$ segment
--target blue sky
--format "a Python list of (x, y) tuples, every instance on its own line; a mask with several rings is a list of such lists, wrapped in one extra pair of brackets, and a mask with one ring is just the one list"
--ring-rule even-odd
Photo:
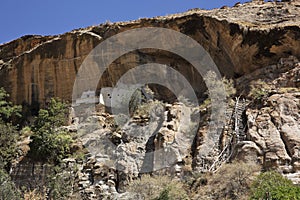
[(43, 0), (2, 0), (0, 3), (0, 44), (3, 43), (8, 42), (24, 35), (49, 35), (60, 34), (78, 28), (88, 27), (87, 26), (100, 24), (107, 21), (111, 21), (111, 22), (132, 20), (144, 17), (151, 17), (182, 12), (192, 8), (203, 8), (208, 9), (217, 8), (225, 5), (232, 6), (239, 0), (147, 0), (149, 1), (141, 0)]

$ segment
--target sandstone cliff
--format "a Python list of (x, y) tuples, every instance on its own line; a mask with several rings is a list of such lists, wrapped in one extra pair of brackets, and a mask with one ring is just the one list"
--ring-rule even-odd
[[(163, 27), (179, 31), (191, 37), (200, 43), (209, 53), (223, 75), (230, 77), (238, 77), (268, 65), (277, 63), (280, 58), (292, 55), (300, 58), (300, 52), (299, 3), (253, 3), (237, 4), (231, 8), (226, 7), (210, 11), (194, 9), (184, 13), (173, 15), (112, 24), (108, 23), (77, 30), (57, 36), (26, 36), (0, 46), (0, 83), (11, 95), (13, 102), (18, 103), (38, 103), (42, 104), (51, 97), (55, 96), (70, 101), (75, 77), (84, 59), (96, 45), (113, 35), (127, 30), (142, 27)], [(125, 71), (141, 63), (156, 62), (172, 66), (176, 63), (177, 70), (191, 78), (191, 85), (201, 88), (201, 77), (194, 74), (191, 68), (184, 60), (175, 57), (165, 52), (150, 51), (137, 51), (121, 57), (113, 63), (108, 72), (109, 76), (101, 81), (101, 85), (112, 86)], [(173, 42), (171, 37), (167, 42)], [(116, 66), (119, 70), (112, 70)], [(199, 92), (204, 91), (199, 88)], [(150, 56), (154, 54), (159, 56)]]
[[(86, 199), (130, 199), (125, 192), (127, 184), (146, 172), (160, 173), (166, 172), (179, 179), (186, 179), (192, 172), (215, 173), (224, 163), (236, 160), (253, 161), (260, 164), (264, 169), (276, 169), (283, 173), (295, 183), (300, 184), (300, 117), (299, 113), (300, 63), (300, 3), (294, 2), (236, 4), (233, 8), (225, 7), (210, 11), (194, 9), (184, 13), (162, 17), (110, 24), (109, 23), (77, 30), (57, 36), (26, 36), (6, 44), (0, 45), (0, 86), (7, 88), (14, 103), (42, 104), (53, 96), (67, 100), (71, 100), (74, 81), (81, 64), (93, 48), (109, 37), (127, 30), (143, 27), (164, 27), (179, 31), (193, 38), (207, 50), (223, 75), (234, 79), (236, 94), (230, 96), (226, 113), (226, 123), (221, 127), (210, 152), (204, 155), (200, 153), (209, 144), (205, 144), (209, 131), (210, 104), (203, 104), (198, 107), (177, 103), (150, 101), (145, 104), (122, 127), (116, 127), (114, 119), (122, 121), (122, 117), (99, 111), (92, 113), (84, 120), (74, 117), (72, 125), (63, 128), (80, 138), (80, 148), (86, 148), (88, 152), (83, 160), (68, 158), (63, 161), (64, 166), (77, 166), (76, 170), (72, 169), (70, 173), (74, 178), (73, 189)], [(195, 74), (191, 65), (180, 57), (161, 50), (143, 49), (126, 54), (115, 60), (99, 82), (99, 86), (112, 86), (128, 70), (138, 65), (152, 62), (170, 65), (188, 78), (195, 90), (201, 94), (205, 89), (203, 81), (199, 74)], [(31, 180), (42, 180), (49, 167), (40, 163), (32, 165), (26, 157), (14, 166), (11, 175), (15, 183), (19, 186), (28, 185), (34, 188), (39, 185)], [(180, 119), (187, 119), (187, 114), (193, 117), (200, 113), (201, 117), (199, 124), (194, 124), (192, 120), (180, 124)], [(187, 141), (186, 137), (192, 129), (196, 129), (193, 141)], [(156, 128), (153, 135), (147, 135), (149, 131)], [(164, 93), (162, 97), (166, 99), (169, 94)], [(174, 42), (171, 37), (165, 42)]]

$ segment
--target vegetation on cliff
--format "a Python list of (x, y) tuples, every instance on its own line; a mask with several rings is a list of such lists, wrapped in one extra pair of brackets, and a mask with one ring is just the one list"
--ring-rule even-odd
[(293, 183), (289, 180), (277, 172), (273, 171), (267, 171), (269, 172), (264, 172), (259, 175), (255, 180), (252, 185), (251, 190), (251, 198), (252, 200), (261, 199), (284, 200), (282, 199), (291, 200), (299, 200), (300, 198), (300, 187), (298, 186), (293, 185)]
[(29, 146), (30, 146), (29, 156), (35, 160), (42, 160), (46, 161), (59, 163), (63, 158), (67, 157), (70, 152), (70, 146), (73, 141), (72, 136), (63, 130), (59, 128), (65, 124), (68, 112), (68, 108), (66, 104), (57, 99), (51, 99), (49, 103), (45, 109), (40, 109), (38, 114), (32, 127), (33, 133), (31, 137), (32, 141)]
[[(62, 170), (60, 167), (61, 160), (69, 155), (70, 151), (70, 146), (73, 141), (72, 136), (61, 130), (61, 126), (65, 125), (68, 108), (66, 104), (57, 99), (51, 99), (46, 109), (41, 109), (32, 126), (23, 128), (17, 123), (22, 116), (22, 110), (21, 106), (15, 106), (8, 99), (9, 96), (4, 89), (0, 88), (0, 164), (0, 199), (6, 200), (10, 199), (14, 200), (21, 199), (21, 189), (24, 193), (24, 199), (42, 199), (46, 198), (57, 199), (64, 199), (68, 197), (71, 191), (69, 181), (74, 180), (67, 173), (66, 169)], [(17, 188), (10, 178), (9, 173), (14, 162), (18, 162), (19, 157), (24, 153), (18, 144), (23, 137), (30, 137), (31, 141), (29, 144), (30, 148), (28, 155), (31, 158), (36, 161), (40, 161), (57, 164), (47, 178), (45, 188), (37, 188), (32, 190), (27, 188)]]
[[(258, 3), (237, 4), (233, 7), (210, 11), (192, 10), (182, 14), (123, 23), (101, 25), (73, 31), (62, 35), (44, 38), (28, 37), (0, 46), (0, 85), (9, 90), (9, 94), (0, 87), (0, 199), (129, 199), (129, 195), (135, 195), (136, 199), (153, 199), (157, 200), (180, 199), (300, 199), (300, 189), (284, 176), (299, 184), (300, 165), (299, 92), (300, 85), (299, 34), (299, 4), (278, 2), (274, 3)], [(186, 34), (201, 44), (211, 55), (218, 66), (221, 74), (233, 80), (224, 79), (218, 82), (215, 74), (207, 73), (207, 77), (200, 77), (189, 63), (175, 55), (162, 51), (153, 52), (149, 49), (133, 51), (115, 60), (99, 82), (99, 87), (115, 84), (123, 73), (131, 67), (149, 62), (169, 65), (188, 78), (202, 104), (198, 106), (181, 96), (177, 98), (187, 105), (174, 101), (171, 92), (160, 87), (153, 86), (154, 93), (159, 93), (157, 100), (140, 99), (144, 91), (136, 91), (129, 105), (131, 119), (126, 118), (123, 114), (115, 115), (104, 111), (110, 109), (102, 107), (94, 112), (87, 108), (83, 111), (88, 117), (73, 116), (71, 124), (65, 124), (68, 111), (67, 104), (51, 96), (59, 97), (70, 100), (73, 84), (80, 65), (88, 53), (100, 42), (113, 35), (134, 28), (149, 27), (168, 27)], [(227, 108), (219, 112), (213, 112), (211, 108), (216, 98), (208, 97), (211, 93), (218, 97), (224, 95), (223, 88), (226, 92)], [(224, 114), (224, 123), (221, 128), (210, 117), (211, 113), (218, 114)], [(45, 106), (33, 112), (28, 108), (14, 105), (8, 99), (10, 93), (12, 101), (35, 107)], [(196, 129), (193, 144), (186, 142), (185, 136)], [(146, 136), (147, 129), (154, 127), (156, 131)], [(171, 36), (165, 42), (177, 45)], [(185, 110), (193, 112), (190, 120), (187, 116)], [(141, 169), (145, 165), (149, 168), (150, 174)], [(25, 180), (18, 185), (15, 177)], [(206, 143), (208, 137), (214, 138), (210, 144)], [(87, 151), (77, 155), (78, 149)], [(194, 119), (200, 113), (199, 123)], [(209, 84), (210, 91), (204, 91)], [(49, 172), (44, 166), (51, 166)], [(209, 131), (214, 126), (218, 129)], [(15, 171), (20, 173), (13, 177)], [(28, 115), (35, 112), (36, 116)], [(25, 171), (26, 166), (31, 170)]]

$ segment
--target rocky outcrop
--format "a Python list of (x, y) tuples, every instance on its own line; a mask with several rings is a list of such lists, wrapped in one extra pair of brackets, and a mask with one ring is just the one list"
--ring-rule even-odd
[[(133, 194), (127, 193), (125, 189), (131, 181), (146, 173), (155, 173), (164, 170), (174, 176), (180, 177), (187, 169), (192, 164), (186, 162), (188, 156), (189, 158), (193, 139), (196, 136), (191, 134), (191, 129), (195, 129), (194, 134), (197, 130), (196, 125), (191, 117), (197, 114), (197, 109), (179, 103), (174, 105), (166, 104), (156, 101), (150, 101), (140, 107), (130, 120), (125, 123), (121, 123), (123, 115), (111, 115), (106, 113), (98, 112), (93, 114), (79, 124), (73, 124), (64, 128), (67, 130), (76, 131), (82, 143), (89, 152), (84, 161), (79, 162), (75, 159), (65, 159), (63, 162), (65, 166), (72, 165), (76, 166), (77, 171), (72, 172), (76, 177), (76, 182), (74, 186), (74, 191), (78, 192), (83, 199), (136, 199)], [(30, 182), (31, 176), (24, 181)], [(13, 171), (23, 167), (21, 165)], [(119, 123), (119, 127), (116, 127), (116, 123)], [(188, 139), (188, 134), (192, 136)]]
[[(194, 9), (184, 13), (162, 17), (110, 24), (109, 23), (77, 30), (57, 36), (26, 36), (6, 44), (0, 45), (0, 83), (11, 95), (11, 99), (16, 103), (38, 103), (42, 105), (51, 97), (55, 96), (67, 100), (71, 100), (72, 89), (76, 75), (81, 64), (85, 58), (96, 45), (113, 35), (131, 29), (143, 27), (162, 27), (179, 31), (191, 37), (201, 44), (210, 54), (222, 73), (230, 77), (240, 76), (262, 67), (275, 63), (281, 58), (292, 54), (300, 59), (299, 40), (300, 31), (299, 24), (299, 6), (297, 2), (289, 3), (259, 3), (251, 2), (244, 4), (238, 4), (231, 8), (214, 9), (210, 11)], [(108, 75), (100, 81), (100, 85), (112, 86), (128, 69), (143, 63), (155, 62), (169, 65), (188, 77), (190, 82), (199, 93), (203, 92), (203, 86), (200, 76), (194, 73), (191, 66), (179, 57), (163, 51), (151, 50), (140, 50), (122, 56), (112, 64), (111, 69), (107, 71)], [(174, 42), (171, 37), (165, 42)]]
[[(251, 84), (256, 87), (263, 87), (267, 86), (271, 89), (273, 93), (283, 92), (287, 92), (290, 88), (295, 88), (295, 89), (300, 87), (300, 72), (299, 74), (300, 63), (298, 59), (293, 56), (286, 58), (281, 58), (278, 63), (274, 65), (270, 65), (254, 71), (237, 79), (236, 78), (236, 83), (238, 92), (244, 95), (248, 94), (251, 88), (249, 87)], [(259, 80), (265, 83), (264, 86), (255, 83)]]
[(263, 152), (263, 158), (265, 167), (270, 168), (268, 167), (290, 166), (288, 172), (299, 170), (299, 158), (300, 130), (300, 126), (299, 121), (300, 117), (299, 113), (299, 97), (300, 93), (286, 93), (282, 94), (275, 94), (269, 97), (267, 105), (259, 110), (250, 109), (247, 111), (249, 131), (248, 132), (250, 140), (254, 141), (259, 146)]
[(241, 91), (247, 92), (247, 86), (252, 84), (255, 86), (256, 80), (263, 81), (263, 85), (252, 88), (252, 90), (261, 90), (267, 88), (264, 93), (265, 97), (258, 102), (253, 98), (246, 111), (247, 129), (247, 141), (238, 145), (236, 151), (238, 159), (243, 159), (247, 157), (255, 160), (259, 160), (262, 165), (267, 169), (279, 169), (282, 173), (287, 173), (287, 177), (294, 177), (295, 183), (299, 183), (297, 176), (299, 169), (300, 121), (299, 109), (300, 81), (299, 77), (300, 63), (294, 56), (289, 58), (281, 59), (277, 65), (272, 65), (255, 71), (238, 79), (237, 82)]

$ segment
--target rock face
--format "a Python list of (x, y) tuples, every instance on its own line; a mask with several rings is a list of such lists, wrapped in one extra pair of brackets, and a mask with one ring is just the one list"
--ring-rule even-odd
[(262, 149), (263, 153), (264, 165), (267, 167), (292, 166), (291, 167), (289, 172), (299, 170), (299, 164), (300, 128), (299, 120), (300, 118), (299, 111), (299, 98), (300, 92), (297, 93), (293, 93), (275, 94), (269, 97), (267, 105), (259, 110), (255, 110), (249, 109), (247, 112), (249, 129), (248, 133), (251, 141), (253, 141)]
[(267, 169), (271, 168), (278, 169), (292, 179), (295, 183), (299, 183), (299, 164), (300, 128), (299, 91), (300, 81), (299, 76), (300, 64), (298, 60), (293, 57), (285, 59), (281, 59), (277, 65), (270, 66), (257, 70), (250, 74), (244, 76), (236, 81), (241, 85), (240, 90), (247, 91), (245, 86), (256, 80), (264, 80), (265, 87), (269, 88), (267, 96), (263, 99), (261, 103), (256, 102), (249, 105), (246, 111), (247, 129), (247, 141), (237, 147), (237, 156), (239, 160), (249, 156), (256, 160), (260, 160), (261, 164)]
[[(100, 25), (77, 30), (58, 36), (27, 36), (0, 46), (0, 83), (11, 95), (12, 100), (16, 103), (43, 104), (51, 97), (55, 96), (67, 100), (71, 100), (74, 81), (81, 64), (93, 48), (109, 37), (127, 30), (143, 27), (163, 27), (179, 31), (193, 38), (207, 50), (223, 74), (234, 79), (238, 99), (246, 98), (240, 106), (229, 103), (226, 113), (225, 125), (214, 132), (213, 136), (209, 135), (209, 127), (217, 124), (211, 123), (209, 105), (197, 107), (180, 103), (173, 103), (148, 100), (133, 113), (130, 119), (122, 114), (115, 115), (104, 112), (105, 108), (98, 104), (95, 113), (85, 105), (82, 113), (74, 111), (73, 115), (69, 120), (71, 125), (63, 128), (68, 131), (76, 134), (88, 152), (85, 159), (79, 163), (73, 158), (64, 160), (65, 165), (78, 165), (74, 190), (78, 191), (83, 199), (137, 199), (124, 191), (129, 182), (145, 173), (167, 172), (179, 178), (193, 172), (213, 172), (225, 162), (235, 159), (258, 162), (266, 169), (272, 168), (278, 169), (296, 183), (299, 183), (300, 159), (300, 64), (299, 60), (300, 56), (300, 6), (299, 2), (289, 2), (265, 3), (260, 1), (243, 4), (237, 4), (233, 7), (207, 11), (194, 9), (185, 13), (150, 19), (142, 19), (130, 22)], [(199, 94), (206, 88), (199, 74), (195, 74), (191, 65), (181, 57), (161, 50), (141, 49), (122, 56), (113, 62), (99, 82), (99, 88), (113, 86), (124, 73), (135, 66), (151, 62), (169, 65), (189, 79), (190, 83)], [(43, 179), (47, 167), (40, 163), (33, 165), (25, 158), (12, 169), (13, 180), (19, 185), (25, 185), (35, 177)], [(160, 92), (164, 100), (169, 99), (170, 91), (155, 86), (151, 88), (156, 94)], [(200, 113), (200, 123), (193, 118)], [(212, 146), (212, 151), (199, 154)], [(252, 95), (251, 86), (257, 91)], [(171, 37), (165, 42), (174, 42)], [(204, 144), (211, 140), (213, 144)]]
[[(256, 69), (275, 63), (282, 57), (293, 55), (300, 58), (299, 39), (300, 34), (299, 21), (299, 6), (297, 2), (287, 3), (252, 3), (238, 4), (234, 7), (208, 11), (195, 9), (185, 13), (148, 19), (142, 19), (130, 22), (100, 25), (77, 30), (59, 36), (25, 36), (16, 40), (0, 46), (0, 86), (4, 87), (11, 94), (12, 102), (33, 104), (38, 103), (42, 105), (51, 97), (55, 96), (67, 100), (71, 100), (72, 89), (76, 75), (81, 64), (85, 58), (96, 45), (113, 35), (131, 29), (143, 27), (162, 27), (179, 31), (191, 37), (202, 45), (210, 54), (222, 73), (230, 77), (234, 77), (246, 74)], [(107, 72), (109, 76), (105, 77), (100, 81), (100, 85), (111, 86), (115, 84), (119, 77), (129, 69), (142, 63), (155, 62), (170, 65), (183, 74), (190, 78), (190, 83), (202, 93), (203, 86), (201, 77), (193, 72), (192, 67), (181, 58), (166, 52), (155, 50), (139, 50), (122, 56), (113, 63)], [(172, 38), (168, 38), (167, 42), (172, 42)]]
[[(223, 151), (225, 145), (221, 142), (221, 148), (216, 141), (214, 151), (205, 157), (199, 158), (196, 154), (202, 147), (207, 129), (208, 117), (201, 113), (202, 119), (194, 137), (196, 143), (186, 140), (193, 127), (193, 116), (190, 121), (186, 116), (199, 114), (199, 108), (191, 107), (180, 104), (164, 104), (155, 100), (144, 105), (126, 122), (123, 115), (113, 115), (103, 112), (103, 108), (97, 108), (98, 112), (92, 114), (86, 119), (72, 120), (74, 123), (64, 129), (77, 134), (82, 142), (89, 152), (84, 160), (79, 162), (72, 158), (64, 160), (65, 166), (76, 165), (76, 170), (71, 171), (75, 179), (73, 189), (84, 199), (138, 199), (125, 191), (128, 183), (143, 174), (149, 172), (155, 173), (167, 172), (178, 178), (183, 177), (193, 171), (211, 171)], [(298, 83), (295, 78), (299, 70), (299, 62), (293, 56), (287, 59), (283, 59), (276, 65), (269, 66), (255, 71), (251, 74), (243, 76), (239, 80), (247, 85), (257, 77), (265, 77), (266, 84), (276, 86), (278, 90), (272, 90), (261, 104), (248, 105), (244, 116), (247, 123), (246, 139), (235, 144), (232, 148), (231, 160), (235, 159), (247, 161), (259, 161), (265, 169), (278, 169), (295, 183), (299, 183), (299, 149), (300, 145), (299, 102), (300, 96)], [(11, 175), (18, 186), (42, 186), (43, 182), (39, 181), (34, 182), (31, 180), (43, 180), (49, 167), (40, 163), (33, 164), (24, 159), (14, 167)], [(220, 141), (234, 133), (232, 122), (228, 122), (221, 136)], [(269, 78), (265, 75), (271, 71), (277, 78)], [(122, 124), (121, 128), (114, 127), (116, 122)], [(293, 78), (288, 81), (283, 81), (286, 76)], [(231, 113), (234, 109), (229, 108), (227, 112)]]
[[(67, 158), (62, 161), (62, 169), (68, 172), (74, 180), (73, 189), (84, 199), (127, 199), (133, 194), (126, 193), (125, 189), (131, 181), (146, 173), (160, 173), (163, 169), (175, 176), (180, 177), (187, 169), (183, 166), (190, 167), (186, 160), (190, 154), (193, 138), (196, 136), (191, 134), (191, 130), (197, 126), (189, 116), (197, 115), (197, 109), (179, 103), (174, 105), (161, 103), (156, 101), (146, 103), (128, 122), (117, 128), (113, 125), (123, 116), (115, 116), (105, 113), (94, 113), (81, 123), (75, 123), (63, 129), (77, 133), (83, 145), (89, 152), (85, 155), (85, 159), (81, 160), (74, 158)], [(18, 187), (36, 188), (45, 186), (45, 180), (53, 166), (33, 161), (26, 158), (13, 167), (11, 175)], [(191, 136), (189, 141), (187, 136), (189, 133)]]

